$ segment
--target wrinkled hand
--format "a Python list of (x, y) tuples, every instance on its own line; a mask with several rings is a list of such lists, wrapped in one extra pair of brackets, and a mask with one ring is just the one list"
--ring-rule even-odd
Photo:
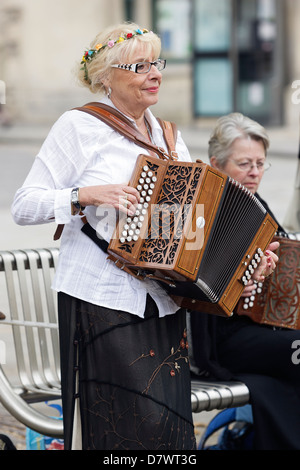
[(276, 267), (276, 263), (278, 262), (278, 256), (273, 252), (279, 248), (279, 242), (272, 242), (267, 248), (263, 256), (259, 265), (254, 272), (252, 279), (245, 288), (242, 295), (243, 297), (248, 296), (251, 292), (253, 288), (253, 281), (262, 282), (274, 271)]
[(102, 205), (106, 206), (110, 206), (126, 214), (131, 215), (135, 213), (137, 204), (139, 203), (139, 192), (134, 188), (125, 184), (113, 184), (111, 185), (104, 185), (92, 186), (80, 188), (79, 195), (80, 204), (83, 206), (87, 206), (91, 205), (98, 206)]

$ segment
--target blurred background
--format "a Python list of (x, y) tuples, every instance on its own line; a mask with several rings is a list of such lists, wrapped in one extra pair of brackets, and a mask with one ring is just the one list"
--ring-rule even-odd
[(126, 20), (133, 20), (143, 27), (154, 30), (161, 36), (163, 45), (162, 56), (169, 61), (164, 76), (164, 90), (161, 94), (158, 113), (181, 124), (190, 124), (200, 119), (211, 118), (237, 109), (267, 125), (292, 125), (299, 110), (292, 106), (293, 93), (297, 99), (297, 90), (292, 88), (293, 83), (300, 78), (300, 57), (297, 46), (300, 41), (299, 17), (300, 13), (300, 0), (109, 0), (85, 0), (62, 0), (51, 2), (44, 0), (1, 0), (0, 11), (0, 78), (6, 87), (6, 107), (2, 106), (2, 121), (5, 112), (7, 121), (39, 122), (52, 122), (61, 112), (89, 98), (85, 92), (77, 86), (72, 71), (95, 35), (105, 26)]

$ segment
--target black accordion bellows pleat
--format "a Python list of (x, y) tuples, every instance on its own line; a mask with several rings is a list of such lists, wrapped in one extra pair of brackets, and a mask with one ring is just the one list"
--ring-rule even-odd
[(228, 277), (233, 275), (241, 260), (241, 254), (245, 253), (251, 242), (255, 234), (261, 225), (264, 219), (266, 211), (259, 201), (246, 188), (242, 188), (238, 183), (230, 179), (224, 192), (211, 232), (211, 238), (206, 247), (198, 275), (198, 280), (208, 285), (216, 298), (220, 298), (226, 286), (225, 281)]

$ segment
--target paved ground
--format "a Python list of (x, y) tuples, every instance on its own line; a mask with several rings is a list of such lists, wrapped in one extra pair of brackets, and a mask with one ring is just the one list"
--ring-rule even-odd
[(17, 449), (18, 450), (26, 450), (26, 427), (19, 422), (9, 414), (0, 403), (0, 434), (3, 434), (9, 437)]

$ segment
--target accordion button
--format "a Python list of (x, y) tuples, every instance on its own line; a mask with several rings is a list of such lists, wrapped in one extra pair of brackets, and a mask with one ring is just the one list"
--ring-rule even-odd
[(244, 304), (243, 307), (244, 310), (247, 310), (248, 309), (248, 305), (246, 304)]
[(143, 169), (146, 173), (149, 169), (148, 166), (145, 165), (143, 168)]

